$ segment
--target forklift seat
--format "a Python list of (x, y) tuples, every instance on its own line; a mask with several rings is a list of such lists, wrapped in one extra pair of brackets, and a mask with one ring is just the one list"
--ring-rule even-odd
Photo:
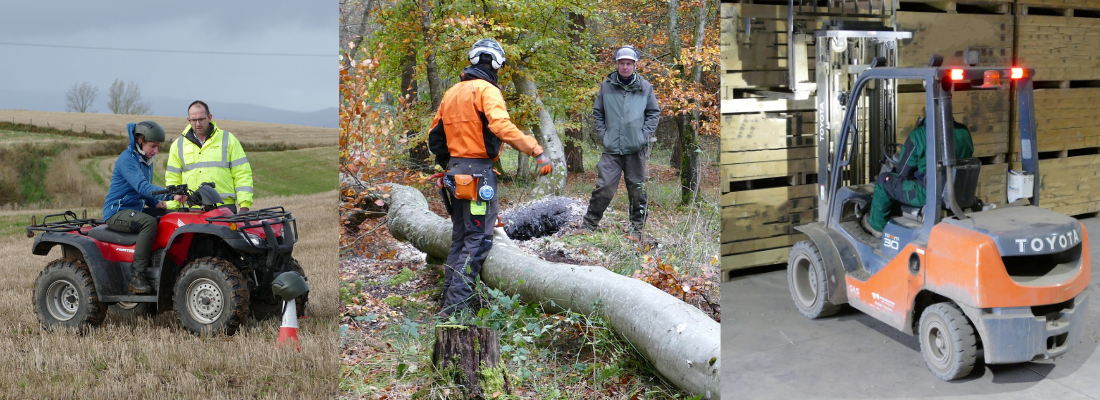
[[(954, 168), (954, 190), (956, 201), (960, 209), (970, 209), (976, 206), (981, 201), (977, 198), (976, 191), (980, 174), (981, 162), (975, 158), (956, 159), (956, 165)], [(915, 207), (903, 204), (901, 206), (903, 215), (912, 219), (923, 221), (923, 207)], [(946, 197), (947, 193), (945, 190), (944, 195), (944, 209), (949, 209)]]

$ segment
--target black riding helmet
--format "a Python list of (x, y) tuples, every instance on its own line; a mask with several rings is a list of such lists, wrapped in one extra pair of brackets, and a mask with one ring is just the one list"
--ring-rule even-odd
[(146, 141), (150, 141), (158, 143), (164, 143), (166, 135), (162, 127), (157, 123), (153, 121), (144, 121), (137, 124), (134, 130), (135, 135), (139, 134), (143, 135)]

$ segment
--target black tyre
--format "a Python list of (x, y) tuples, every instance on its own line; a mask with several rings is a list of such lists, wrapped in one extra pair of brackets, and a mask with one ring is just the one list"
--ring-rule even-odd
[(795, 304), (801, 314), (811, 319), (832, 315), (838, 311), (839, 306), (830, 302), (827, 283), (829, 278), (823, 264), (822, 258), (816, 246), (811, 241), (800, 241), (793, 246), (790, 253), (788, 263), (788, 282), (790, 291)]
[(109, 314), (123, 318), (133, 318), (151, 316), (149, 317), (156, 315), (156, 304), (144, 302), (140, 303), (130, 302), (118, 302), (109, 306), (108, 309)]
[(60, 329), (74, 329), (82, 333), (102, 323), (107, 314), (107, 308), (99, 301), (89, 269), (83, 261), (67, 258), (62, 258), (49, 263), (36, 279), (33, 292), (33, 300), (39, 322), (49, 331)]
[[(266, 295), (253, 298), (250, 309), (254, 319), (261, 320), (271, 318), (281, 318), (282, 314), (282, 300), (274, 296), (270, 291), (265, 291)], [(308, 302), (309, 291), (296, 298), (296, 306), (297, 316), (300, 318), (305, 316), (306, 306)], [(295, 259), (292, 259), (290, 265), (290, 271), (298, 272), (305, 280), (309, 281), (303, 269)]]
[(946, 381), (957, 379), (967, 376), (971, 373), (976, 363), (977, 351), (976, 337), (972, 326), (960, 309), (955, 304), (945, 302), (932, 305), (923, 311), (920, 321), (919, 335), (921, 347), (921, 352), (929, 369), (940, 378)]
[(192, 333), (198, 335), (207, 335), (217, 333), (234, 335), (247, 316), (250, 301), (246, 281), (232, 264), (225, 260), (213, 256), (195, 260), (188, 264), (181, 273), (174, 287), (173, 302), (181, 324)]

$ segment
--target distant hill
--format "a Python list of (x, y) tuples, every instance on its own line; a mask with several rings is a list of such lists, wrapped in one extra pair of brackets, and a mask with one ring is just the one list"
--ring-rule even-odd
[[(338, 108), (333, 107), (311, 112), (290, 111), (277, 109), (251, 104), (220, 102), (213, 99), (203, 99), (208, 102), (216, 119), (298, 125), (327, 128), (338, 128)], [(0, 109), (65, 112), (65, 95), (61, 93), (48, 93), (13, 91), (0, 89)], [(150, 96), (146, 100), (150, 102), (155, 115), (186, 117), (186, 106), (195, 99), (184, 99), (161, 96)], [(110, 114), (106, 106), (106, 97), (101, 92), (97, 104), (92, 108), (103, 114)]]

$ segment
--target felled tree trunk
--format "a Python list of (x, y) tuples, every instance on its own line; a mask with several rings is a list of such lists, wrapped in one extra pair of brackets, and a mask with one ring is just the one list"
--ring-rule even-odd
[[(551, 301), (559, 308), (585, 314), (599, 313), (607, 319), (615, 331), (631, 343), (669, 381), (685, 391), (708, 398), (719, 397), (720, 339), (720, 325), (701, 311), (646, 283), (597, 267), (548, 262), (524, 253), (498, 227), (492, 248), (483, 266), (481, 278), (488, 286), (510, 293), (518, 293), (525, 302), (538, 303), (549, 309)], [(387, 212), (390, 232), (398, 239), (407, 241), (432, 257), (446, 258), (451, 242), (451, 225), (449, 221), (429, 211), (427, 201), (419, 191), (407, 186), (392, 184)]]
[(481, 399), (494, 397), (494, 394), (513, 394), (507, 372), (500, 360), (499, 337), (498, 333), (488, 328), (482, 327), (454, 325), (436, 325), (436, 341), (433, 349), (432, 360), (433, 366), (444, 375), (450, 377), (454, 383), (463, 388), (464, 397)]

